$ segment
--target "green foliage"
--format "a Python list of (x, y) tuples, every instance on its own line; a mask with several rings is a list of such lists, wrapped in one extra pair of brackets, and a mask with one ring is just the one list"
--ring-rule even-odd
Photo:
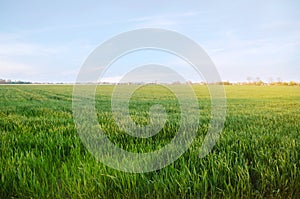
[[(195, 92), (198, 98), (201, 111), (198, 135), (191, 148), (172, 164), (167, 167), (155, 172), (140, 174), (126, 173), (112, 169), (96, 161), (94, 157), (86, 150), (77, 134), (72, 117), (72, 86), (62, 85), (6, 85), (0, 87), (0, 198), (157, 198), (284, 198), (300, 198), (300, 111), (300, 88), (284, 86), (261, 87), (253, 86), (226, 86), (227, 100), (227, 116), (224, 129), (220, 139), (209, 155), (201, 159), (197, 155), (209, 124), (210, 118), (210, 98), (206, 86), (194, 85)], [(111, 106), (110, 97), (114, 86), (98, 86), (96, 97), (96, 106), (99, 123), (112, 142), (127, 150), (137, 152), (145, 152), (157, 150), (168, 143), (177, 132), (180, 111), (178, 102), (173, 94), (155, 85), (147, 86), (136, 91), (130, 100), (130, 112), (134, 122), (147, 125), (150, 105), (158, 103), (164, 106), (168, 115), (168, 120), (161, 132), (149, 139), (132, 138), (116, 126), (110, 111)]]

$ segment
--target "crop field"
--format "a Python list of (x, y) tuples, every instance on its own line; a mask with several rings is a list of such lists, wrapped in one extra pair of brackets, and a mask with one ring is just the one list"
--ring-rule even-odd
[[(225, 86), (227, 101), (226, 121), (220, 138), (209, 154), (203, 158), (199, 158), (199, 149), (209, 126), (210, 116), (210, 97), (206, 86), (193, 85), (199, 104), (200, 111), (197, 135), (190, 148), (178, 159), (168, 166), (157, 171), (144, 173), (128, 173), (113, 169), (96, 160), (94, 156), (84, 147), (75, 127), (72, 111), (72, 85), (2, 85), (0, 91), (0, 198), (300, 198), (300, 86), (252, 86), (248, 85), (240, 86), (235, 85)], [(148, 85), (140, 88), (132, 95), (129, 105), (129, 111), (134, 122), (141, 125), (149, 124), (149, 110), (152, 105), (157, 104), (164, 106), (167, 114), (167, 121), (159, 133), (150, 138), (139, 138), (133, 137), (120, 130), (114, 121), (111, 111), (111, 96), (114, 86), (110, 85), (97, 86), (96, 99), (96, 107), (99, 124), (109, 139), (118, 146), (128, 151), (143, 153), (157, 150), (169, 143), (176, 134), (180, 118), (180, 108), (176, 96), (164, 87), (157, 85)], [(122, 85), (125, 89), (131, 85)], [(178, 87), (182, 85), (172, 85)]]

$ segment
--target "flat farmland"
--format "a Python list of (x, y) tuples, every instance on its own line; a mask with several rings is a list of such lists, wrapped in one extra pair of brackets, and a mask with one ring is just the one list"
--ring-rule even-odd
[[(168, 166), (157, 171), (145, 173), (128, 173), (113, 169), (96, 160), (83, 145), (75, 127), (72, 111), (72, 85), (1, 85), (0, 93), (0, 198), (171, 198), (300, 198), (300, 86), (265, 86), (235, 85), (225, 86), (227, 102), (226, 119), (222, 133), (220, 138), (209, 154), (203, 158), (199, 158), (199, 149), (207, 131), (211, 117), (210, 112), (210, 96), (206, 86), (192, 85), (198, 100), (200, 112), (196, 138), (186, 152), (178, 159)], [(159, 104), (165, 108), (167, 115), (167, 120), (164, 127), (153, 137), (146, 139), (132, 137), (117, 127), (111, 112), (111, 96), (114, 86), (110, 85), (97, 86), (95, 104), (99, 124), (109, 139), (115, 144), (123, 149), (137, 153), (143, 153), (158, 150), (169, 143), (176, 134), (180, 120), (180, 107), (175, 95), (170, 90), (158, 85), (146, 85), (137, 90), (130, 98), (129, 111), (132, 119), (136, 124), (145, 125), (149, 123), (149, 110), (152, 105)], [(122, 85), (125, 89), (131, 85)], [(172, 85), (178, 87), (182, 85)]]

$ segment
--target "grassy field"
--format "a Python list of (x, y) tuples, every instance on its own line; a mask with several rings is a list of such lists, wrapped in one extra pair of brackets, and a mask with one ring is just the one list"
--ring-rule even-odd
[[(193, 86), (198, 98), (201, 111), (199, 127), (197, 137), (188, 151), (172, 164), (158, 171), (140, 174), (127, 173), (112, 169), (97, 161), (84, 147), (77, 133), (72, 116), (72, 86), (64, 85), (8, 85), (0, 87), (0, 198), (139, 198), (276, 198), (300, 198), (300, 86), (226, 86), (227, 104), (227, 113), (225, 125), (221, 137), (209, 155), (201, 159), (198, 156), (198, 150), (207, 131), (210, 119), (210, 100), (208, 92), (205, 86)], [(178, 114), (180, 114), (178, 102), (173, 94), (162, 87), (151, 85), (139, 89), (132, 97), (130, 103), (130, 112), (134, 122), (144, 125), (148, 123), (148, 112), (151, 105), (158, 102), (164, 106), (168, 115), (168, 120), (160, 133), (148, 139), (134, 138), (118, 129), (112, 117), (110, 109), (110, 96), (114, 86), (102, 86), (97, 88), (96, 104), (99, 123), (111, 141), (120, 147), (132, 152), (146, 152), (156, 150), (165, 145), (173, 138), (178, 128)]]

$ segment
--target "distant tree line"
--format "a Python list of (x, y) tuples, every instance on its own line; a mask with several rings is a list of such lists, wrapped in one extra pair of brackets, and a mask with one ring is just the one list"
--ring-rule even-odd
[[(167, 84), (174, 84), (172, 85), (183, 84), (194, 84), (205, 85), (209, 84), (222, 85), (247, 85), (266, 86), (273, 86), (277, 85), (286, 86), (300, 86), (300, 82), (291, 81), (287, 82), (280, 81), (272, 82), (267, 83), (263, 81), (258, 78), (257, 77), (255, 81), (250, 81), (249, 78), (247, 78), (248, 82), (237, 82), (235, 83), (227, 81), (210, 83), (204, 82), (199, 82), (197, 83), (189, 81), (185, 82), (175, 81)], [(14, 81), (2, 79), (0, 79), (0, 84), (65, 84), (63, 83), (41, 83), (37, 82), (21, 81)], [(92, 83), (94, 84), (98, 84), (117, 85), (122, 84), (127, 85), (134, 84), (136, 85), (145, 84), (147, 83), (141, 82), (137, 82), (117, 83), (103, 82), (99, 82), (97, 83)], [(152, 84), (159, 84), (159, 82), (152, 82), (154, 83), (149, 83)]]
[(32, 82), (24, 81), (14, 81), (8, 80), (0, 79), (0, 84), (32, 84)]
[(271, 82), (267, 83), (262, 81), (263, 80), (258, 80), (260, 81), (246, 82), (241, 82), (233, 83), (228, 81), (222, 82), (213, 83), (213, 84), (224, 85), (248, 85), (265, 86), (276, 86), (274, 85), (281, 86), (300, 86), (300, 82), (291, 81), (287, 82)]

